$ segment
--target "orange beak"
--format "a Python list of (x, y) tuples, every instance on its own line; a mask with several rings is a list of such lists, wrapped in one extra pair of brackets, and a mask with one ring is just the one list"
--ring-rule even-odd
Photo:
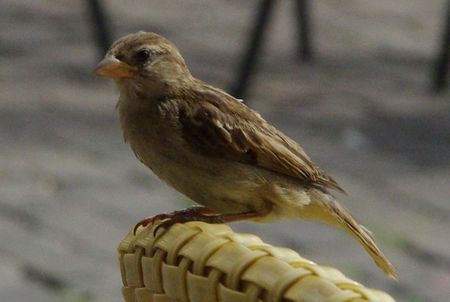
[(96, 67), (94, 71), (96, 75), (107, 78), (116, 79), (128, 77), (132, 76), (136, 70), (136, 68), (117, 59), (113, 57), (108, 56), (103, 59)]

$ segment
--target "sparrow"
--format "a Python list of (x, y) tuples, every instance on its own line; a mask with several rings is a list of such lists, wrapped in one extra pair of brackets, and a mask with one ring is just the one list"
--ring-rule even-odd
[(140, 222), (136, 227), (166, 219), (162, 225), (166, 227), (178, 222), (197, 220), (212, 223), (222, 223), (245, 219), (264, 222), (285, 218), (316, 220), (346, 231), (355, 237), (373, 259), (377, 266), (392, 278), (396, 278), (395, 268), (377, 246), (370, 232), (355, 220), (348, 210), (338, 203), (330, 190), (345, 193), (339, 184), (312, 161), (299, 144), (278, 130), (240, 100), (196, 78), (192, 75), (179, 51), (173, 43), (158, 34), (140, 31), (123, 37), (114, 42), (95, 70), (96, 75), (114, 80), (121, 92), (117, 105), (124, 138), (129, 144), (136, 157), (162, 180), (181, 193), (201, 205), (183, 210), (147, 218)]

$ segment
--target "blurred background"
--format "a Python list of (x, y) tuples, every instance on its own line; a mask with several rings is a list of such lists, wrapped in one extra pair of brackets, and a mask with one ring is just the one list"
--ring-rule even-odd
[[(447, 0), (310, 0), (305, 11), (295, 0), (263, 1), (213, 0), (146, 0), (134, 1), (106, 0), (102, 3), (111, 39), (140, 30), (153, 31), (166, 36), (178, 46), (195, 76), (229, 91), (238, 92), (249, 104), (280, 129), (301, 143), (309, 155), (345, 188), (349, 195), (338, 197), (376, 236), (380, 245), (398, 269), (400, 282), (386, 279), (354, 239), (317, 223), (297, 221), (268, 224), (236, 223), (231, 226), (237, 231), (255, 233), (268, 243), (290, 247), (316, 262), (336, 267), (363, 284), (388, 291), (399, 301), (447, 301), (450, 296), (450, 99), (448, 81), (440, 93), (432, 92), (433, 68), (445, 26)], [(94, 77), (92, 71), (101, 56), (97, 24), (93, 23), (91, 1), (1, 0), (0, 9), (0, 301), (122, 301), (120, 276), (115, 248), (131, 227), (145, 216), (186, 207), (186, 199), (162, 183), (137, 161), (123, 140), (114, 108), (119, 93), (111, 83)], [(261, 46), (257, 62), (250, 62), (244, 58), (255, 32), (256, 17), (264, 4), (266, 21)]]

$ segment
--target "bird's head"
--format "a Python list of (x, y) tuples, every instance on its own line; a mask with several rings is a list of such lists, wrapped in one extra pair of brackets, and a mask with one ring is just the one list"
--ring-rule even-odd
[(165, 93), (169, 90), (186, 84), (186, 81), (190, 81), (192, 77), (181, 55), (173, 43), (158, 34), (140, 31), (123, 37), (114, 42), (106, 54), (104, 58), (96, 67), (95, 73), (99, 76), (115, 80), (121, 90), (123, 89), (138, 94), (148, 94), (154, 96)]

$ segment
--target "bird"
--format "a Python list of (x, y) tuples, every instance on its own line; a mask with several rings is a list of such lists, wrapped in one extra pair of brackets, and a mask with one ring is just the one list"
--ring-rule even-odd
[(318, 221), (348, 232), (361, 244), (376, 264), (387, 276), (396, 279), (397, 275), (393, 265), (378, 247), (370, 231), (358, 222), (345, 207), (339, 204), (332, 191), (346, 193), (339, 184), (313, 162), (300, 145), (269, 123), (259, 114), (231, 95), (193, 76), (176, 46), (163, 36), (150, 32), (141, 31), (124, 36), (114, 42), (94, 71), (96, 75), (113, 80), (117, 85), (120, 95), (116, 106), (124, 138), (138, 159), (163, 181), (199, 205), (190, 208), (146, 218), (136, 225), (135, 229), (160, 220), (164, 228), (176, 223), (195, 220), (211, 223), (223, 223), (241, 220), (250, 220), (260, 222), (269, 222), (279, 219), (302, 219)]

